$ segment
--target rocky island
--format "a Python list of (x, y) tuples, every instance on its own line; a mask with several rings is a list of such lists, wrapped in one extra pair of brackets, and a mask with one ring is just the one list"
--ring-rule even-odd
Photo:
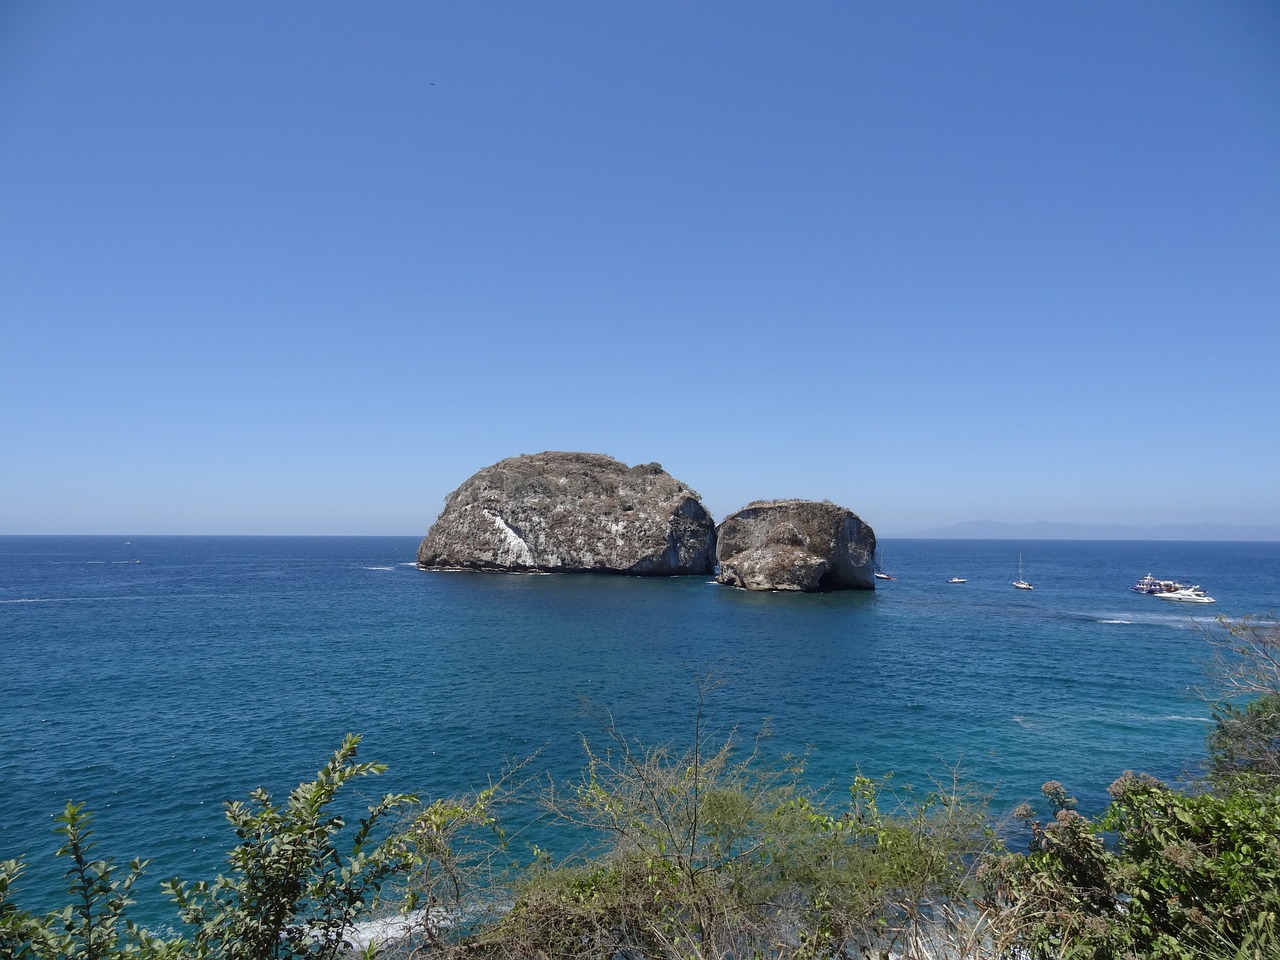
[(831, 503), (802, 500), (756, 501), (725, 519), (717, 529), (718, 583), (750, 590), (784, 590), (809, 592), (848, 589), (875, 590), (874, 573), (876, 539), (872, 528), (849, 510)]
[(582, 572), (658, 576), (714, 573), (716, 526), (695, 492), (653, 463), (631, 466), (601, 454), (551, 451), (508, 458), (477, 472), (447, 497), (444, 509), (418, 548), (418, 563), (422, 568), (503, 572)]

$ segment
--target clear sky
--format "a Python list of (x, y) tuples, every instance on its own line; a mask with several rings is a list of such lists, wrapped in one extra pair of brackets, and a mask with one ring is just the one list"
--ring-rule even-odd
[(972, 2), (425, 2), (7, 2), (0, 12), (0, 533), (423, 534), (457, 484), (502, 457), (551, 449), (605, 452), (631, 464), (655, 460), (699, 491), (717, 519), (759, 497), (827, 498), (855, 510), (883, 536), (968, 520), (1280, 524), (1280, 410), (1274, 382), (1280, 347), (1280, 5), (1271, 0)]

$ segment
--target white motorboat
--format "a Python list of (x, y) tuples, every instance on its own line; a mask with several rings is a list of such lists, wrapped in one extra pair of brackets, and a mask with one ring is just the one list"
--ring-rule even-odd
[(947, 582), (951, 584), (962, 584), (967, 582), (966, 578), (955, 577), (951, 577)]
[(1176, 590), (1161, 592), (1153, 594), (1159, 599), (1178, 602), (1208, 604), (1216, 602), (1214, 598), (1207, 595), (1199, 586), (1195, 585)]

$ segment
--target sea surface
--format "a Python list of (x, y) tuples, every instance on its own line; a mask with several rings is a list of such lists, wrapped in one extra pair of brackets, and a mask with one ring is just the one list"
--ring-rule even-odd
[[(750, 740), (767, 725), (767, 751), (806, 755), (811, 781), (841, 791), (857, 771), (926, 790), (954, 768), (992, 793), (997, 811), (1037, 798), (1042, 781), (1061, 779), (1089, 810), (1104, 805), (1107, 785), (1128, 768), (1175, 780), (1201, 761), (1213, 687), (1207, 634), (1219, 617), (1263, 616), (1280, 609), (1280, 547), (1278, 543), (881, 540), (881, 566), (896, 578), (871, 591), (808, 595), (746, 593), (714, 585), (705, 577), (661, 579), (430, 573), (413, 565), (418, 538), (0, 537), (0, 859), (23, 856), (29, 865), (14, 895), (19, 904), (42, 911), (64, 902), (53, 817), (72, 799), (93, 810), (100, 856), (149, 858), (136, 918), (160, 924), (173, 915), (157, 889), (163, 878), (210, 879), (233, 841), (222, 806), (260, 785), (280, 796), (315, 773), (348, 731), (362, 734), (361, 758), (387, 762), (389, 773), (359, 786), (368, 795), (407, 789), (431, 798), (482, 786), (514, 763), (534, 757), (524, 773), (569, 780), (582, 769), (581, 736), (602, 740), (602, 713), (635, 739), (684, 747), (691, 742), (700, 678), (708, 678), (705, 720), (718, 735)], [(1204, 606), (1174, 604), (1128, 591), (1147, 572), (1200, 585), (1219, 602)], [(547, 842), (547, 828), (530, 821), (514, 842)], [(1019, 558), (1034, 591), (1015, 590)]]

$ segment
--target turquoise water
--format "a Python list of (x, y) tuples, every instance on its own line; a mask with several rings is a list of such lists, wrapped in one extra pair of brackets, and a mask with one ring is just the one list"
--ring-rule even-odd
[[(539, 752), (531, 768), (543, 776), (570, 777), (580, 769), (579, 734), (598, 730), (583, 703), (609, 710), (623, 730), (648, 741), (689, 741), (699, 675), (715, 675), (706, 710), (712, 726), (749, 735), (769, 721), (772, 750), (807, 753), (814, 782), (844, 785), (856, 770), (924, 785), (957, 762), (1005, 808), (1036, 796), (1044, 779), (1062, 779), (1088, 806), (1104, 803), (1106, 785), (1127, 768), (1171, 778), (1194, 766), (1204, 750), (1208, 649), (1201, 630), (1217, 616), (1259, 615), (1280, 609), (1280, 543), (889, 541), (882, 545), (893, 580), (875, 592), (805, 596), (741, 593), (696, 578), (648, 579), (425, 573), (412, 565), (418, 538), (214, 538), (0, 537), (0, 694), (7, 730), (0, 742), (0, 858), (26, 855), (30, 864), (18, 901), (40, 909), (62, 901), (52, 817), (72, 798), (95, 810), (102, 854), (152, 859), (141, 898), (142, 918), (170, 916), (156, 889), (164, 877), (211, 878), (231, 841), (221, 806), (260, 785), (280, 792), (311, 776), (348, 730), (364, 734), (361, 756), (390, 764), (389, 774), (361, 789), (440, 795), (486, 782), (506, 765)], [(1220, 602), (1204, 607), (1166, 603), (1126, 589), (1146, 572), (1201, 585)], [(1034, 592), (1013, 590), (1019, 553)]]

